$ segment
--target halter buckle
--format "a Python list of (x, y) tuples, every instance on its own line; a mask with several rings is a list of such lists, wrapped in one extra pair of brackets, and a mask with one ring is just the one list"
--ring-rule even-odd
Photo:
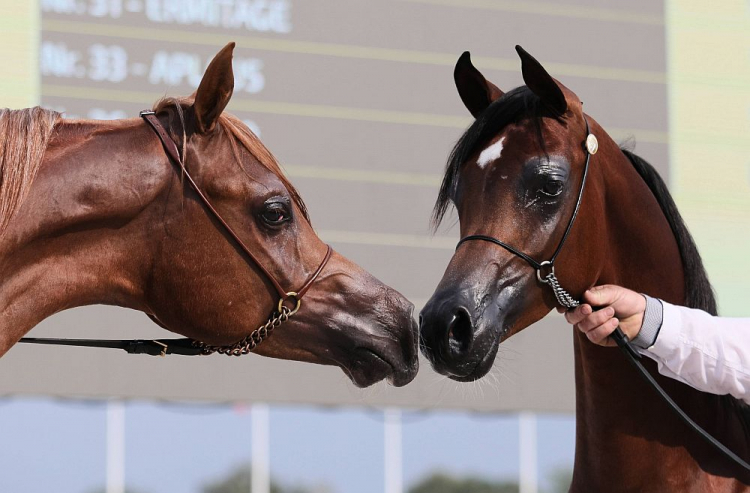
[(589, 133), (586, 138), (585, 143), (585, 147), (589, 154), (593, 155), (597, 153), (599, 146), (597, 138), (594, 134)]
[[(539, 268), (536, 269), (536, 274), (538, 281), (544, 284), (549, 284), (547, 278), (550, 274), (555, 275), (555, 269), (552, 261), (544, 261), (539, 264)], [(542, 276), (542, 271), (545, 267), (549, 267), (549, 271), (546, 276)]]
[(162, 342), (155, 340), (150, 341), (162, 347), (161, 351), (159, 355), (161, 357), (165, 357), (167, 354), (168, 346)]
[(301, 299), (297, 292), (287, 292), (285, 296), (279, 300), (277, 308), (277, 312), (280, 313), (282, 312), (282, 309), (286, 300), (293, 299), (296, 303), (293, 309), (289, 312), (289, 316), (293, 315), (300, 309), (301, 305)]

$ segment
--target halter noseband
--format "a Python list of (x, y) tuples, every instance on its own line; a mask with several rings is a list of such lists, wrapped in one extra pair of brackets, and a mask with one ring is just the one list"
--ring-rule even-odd
[[(541, 262), (537, 261), (527, 254), (502, 241), (490, 236), (480, 234), (470, 235), (461, 239), (456, 246), (456, 250), (464, 243), (471, 240), (480, 240), (493, 243), (505, 249), (529, 263), (536, 271), (536, 275), (539, 282), (550, 285), (559, 303), (566, 308), (573, 308), (579, 305), (578, 301), (562, 288), (555, 275), (554, 264), (568, 237), (579, 211), (587, 178), (591, 156), (598, 151), (598, 142), (596, 138), (590, 131), (588, 122), (584, 114), (584, 120), (586, 127), (586, 137), (583, 143), (583, 147), (586, 152), (584, 171), (575, 207), (564, 233), (556, 249), (550, 259)], [(549, 270), (548, 274), (542, 275), (545, 269)]]

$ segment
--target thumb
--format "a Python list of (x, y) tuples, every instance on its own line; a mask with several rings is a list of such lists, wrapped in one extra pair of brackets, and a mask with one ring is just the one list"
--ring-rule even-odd
[(615, 285), (603, 285), (601, 286), (596, 286), (588, 290), (584, 294), (584, 300), (593, 306), (601, 306), (610, 305), (619, 299), (623, 288)]

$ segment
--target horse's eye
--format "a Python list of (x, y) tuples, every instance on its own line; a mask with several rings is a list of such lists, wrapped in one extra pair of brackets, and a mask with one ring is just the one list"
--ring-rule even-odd
[(563, 181), (559, 180), (548, 180), (540, 191), (545, 195), (551, 197), (555, 197), (561, 194), (562, 190), (563, 192), (564, 185)]
[(266, 205), (264, 210), (261, 215), (262, 219), (269, 225), (273, 226), (277, 226), (289, 220), (290, 219), (290, 215), (282, 204), (276, 203), (272, 203)]

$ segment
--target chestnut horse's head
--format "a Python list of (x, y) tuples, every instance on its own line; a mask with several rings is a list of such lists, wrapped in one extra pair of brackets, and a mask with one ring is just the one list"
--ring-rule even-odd
[[(554, 258), (575, 209), (588, 154), (584, 145), (587, 135), (587, 123), (580, 100), (569, 90), (549, 75), (539, 62), (518, 46), (525, 85), (505, 93), (486, 79), (471, 63), (468, 52), (461, 55), (455, 69), (455, 81), (462, 100), (476, 120), (459, 141), (451, 154), (434, 213), (436, 225), (441, 220), (451, 202), (459, 214), (461, 238), (477, 235), (497, 239), (506, 246), (490, 241), (464, 241), (460, 243), (437, 289), (420, 314), (422, 350), (438, 371), (460, 381), (476, 380), (486, 374), (492, 366), (500, 342), (540, 319), (557, 304), (552, 290), (540, 281), (533, 266)], [(596, 240), (582, 241), (581, 231), (593, 230), (601, 219), (592, 213), (578, 218), (555, 265), (566, 288), (578, 293), (587, 287), (585, 279), (593, 279), (601, 259)], [(596, 208), (598, 184), (588, 183), (584, 200), (588, 208)], [(546, 263), (540, 276), (550, 274)]]
[(413, 305), (402, 296), (335, 251), (325, 263), (328, 248), (312, 229), (307, 211), (299, 193), (284, 176), (272, 155), (240, 120), (223, 112), (233, 92), (232, 43), (215, 56), (193, 99), (161, 101), (155, 109), (156, 115), (173, 133), (176, 142), (184, 142), (185, 164), (192, 177), (252, 253), (254, 260), (244, 253), (209, 213), (177, 173), (164, 216), (164, 230), (155, 253), (152, 277), (147, 294), (148, 305), (165, 326), (208, 344), (227, 345), (242, 339), (265, 322), (284, 292), (299, 292), (319, 267), (323, 268), (304, 294), (289, 299), (290, 309), (299, 301), (301, 307), (254, 351), (268, 356), (341, 366), (358, 386), (366, 386), (387, 377), (396, 385), (406, 384), (416, 375), (416, 324), (412, 316)]
[[(15, 271), (24, 272), (23, 262), (46, 262), (48, 275), (59, 276), (66, 290), (55, 290), (54, 306), (38, 310), (51, 312), (82, 304), (107, 303), (139, 309), (155, 317), (165, 328), (212, 346), (233, 345), (264, 324), (279, 305), (280, 293), (298, 292), (322, 265), (322, 269), (305, 293), (290, 296), (286, 306), (291, 309), (299, 301), (299, 310), (274, 330), (254, 351), (272, 357), (340, 366), (358, 386), (366, 386), (386, 378), (400, 387), (413, 379), (417, 371), (417, 329), (411, 302), (335, 251), (326, 262), (329, 250), (313, 230), (303, 201), (268, 150), (240, 120), (224, 112), (233, 92), (232, 43), (219, 52), (209, 65), (196, 93), (189, 98), (160, 100), (153, 114), (183, 158), (185, 172), (170, 158), (154, 130), (142, 119), (105, 122), (61, 120), (57, 125), (34, 185), (5, 238), (15, 245), (27, 245), (7, 257), (16, 261)], [(212, 214), (195, 190), (201, 190), (218, 214)], [(219, 216), (238, 234), (236, 240), (220, 222)], [(61, 261), (67, 262), (64, 269), (54, 268)]]

